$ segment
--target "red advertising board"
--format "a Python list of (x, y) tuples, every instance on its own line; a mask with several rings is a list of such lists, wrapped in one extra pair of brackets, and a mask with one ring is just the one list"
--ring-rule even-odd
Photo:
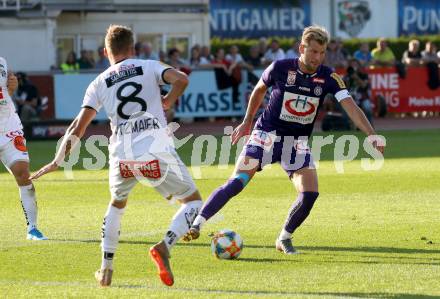
[(405, 78), (400, 78), (394, 67), (390, 68), (368, 69), (367, 72), (370, 78), (370, 85), (372, 93), (372, 98), (376, 99), (378, 94), (384, 96), (387, 102), (388, 112), (395, 113), (401, 113), (421, 111), (440, 111), (440, 88), (434, 89), (430, 89), (428, 85), (428, 71), (426, 67), (412, 67), (407, 69), (407, 73)]
[(54, 84), (53, 75), (49, 74), (44, 75), (28, 75), (29, 79), (37, 88), (39, 92), (40, 97), (47, 98), (47, 103), (44, 110), (40, 114), (41, 119), (55, 119), (55, 113)]

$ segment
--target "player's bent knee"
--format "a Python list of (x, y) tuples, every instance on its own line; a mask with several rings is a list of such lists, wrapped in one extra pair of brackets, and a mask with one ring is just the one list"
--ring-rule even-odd
[(188, 202), (202, 200), (201, 196), (198, 190), (196, 190), (196, 191), (187, 197), (184, 198), (179, 200), (181, 203), (186, 203)]
[(119, 209), (122, 209), (126, 207), (127, 203), (127, 199), (119, 200), (113, 199), (111, 203), (112, 205), (113, 206)]
[(25, 170), (21, 171), (20, 171), (16, 173), (15, 174), (15, 178), (18, 184), (18, 185), (23, 186), (30, 185), (31, 183), (30, 178), (29, 180), (30, 175), (29, 171)]

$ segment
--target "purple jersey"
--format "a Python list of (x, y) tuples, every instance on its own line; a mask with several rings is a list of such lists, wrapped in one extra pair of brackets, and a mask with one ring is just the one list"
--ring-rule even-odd
[(321, 65), (314, 74), (306, 74), (301, 71), (299, 67), (299, 60), (297, 58), (274, 61), (263, 73), (261, 79), (267, 87), (272, 87), (269, 103), (264, 111), (255, 124), (255, 129), (262, 130), (268, 132), (276, 131), (277, 136), (295, 136), (293, 137), (305, 136), (310, 137), (318, 111), (323, 102), (325, 96), (329, 93), (334, 94), (338, 101), (350, 96), (342, 79), (328, 67)]

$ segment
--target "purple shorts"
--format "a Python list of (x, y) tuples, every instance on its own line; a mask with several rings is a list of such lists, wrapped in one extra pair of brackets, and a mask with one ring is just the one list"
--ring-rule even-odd
[(279, 162), (290, 178), (295, 171), (306, 167), (315, 168), (313, 158), (310, 149), (307, 144), (307, 141), (295, 139), (293, 136), (277, 136), (274, 134), (259, 130), (253, 130), (249, 140), (243, 149), (241, 155), (252, 157), (258, 161), (258, 171), (262, 170), (264, 166)]

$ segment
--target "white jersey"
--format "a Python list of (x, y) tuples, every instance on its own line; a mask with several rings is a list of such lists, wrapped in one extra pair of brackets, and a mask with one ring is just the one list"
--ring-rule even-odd
[(17, 114), (13, 101), (8, 92), (7, 85), (8, 71), (7, 64), (6, 60), (2, 57), (0, 57), (0, 146), (1, 146), (10, 141), (10, 138), (6, 136), (8, 133), (22, 130), (22, 125), (20, 120)]
[(171, 139), (167, 134), (165, 118), (160, 90), (160, 85), (166, 84), (163, 78), (164, 71), (172, 67), (157, 61), (133, 59), (126, 59), (110, 67), (96, 78), (89, 86), (86, 92), (82, 107), (89, 107), (98, 111), (103, 106), (110, 120), (112, 133), (110, 141), (109, 150), (111, 160), (135, 160), (147, 153), (169, 152), (172, 145)]

